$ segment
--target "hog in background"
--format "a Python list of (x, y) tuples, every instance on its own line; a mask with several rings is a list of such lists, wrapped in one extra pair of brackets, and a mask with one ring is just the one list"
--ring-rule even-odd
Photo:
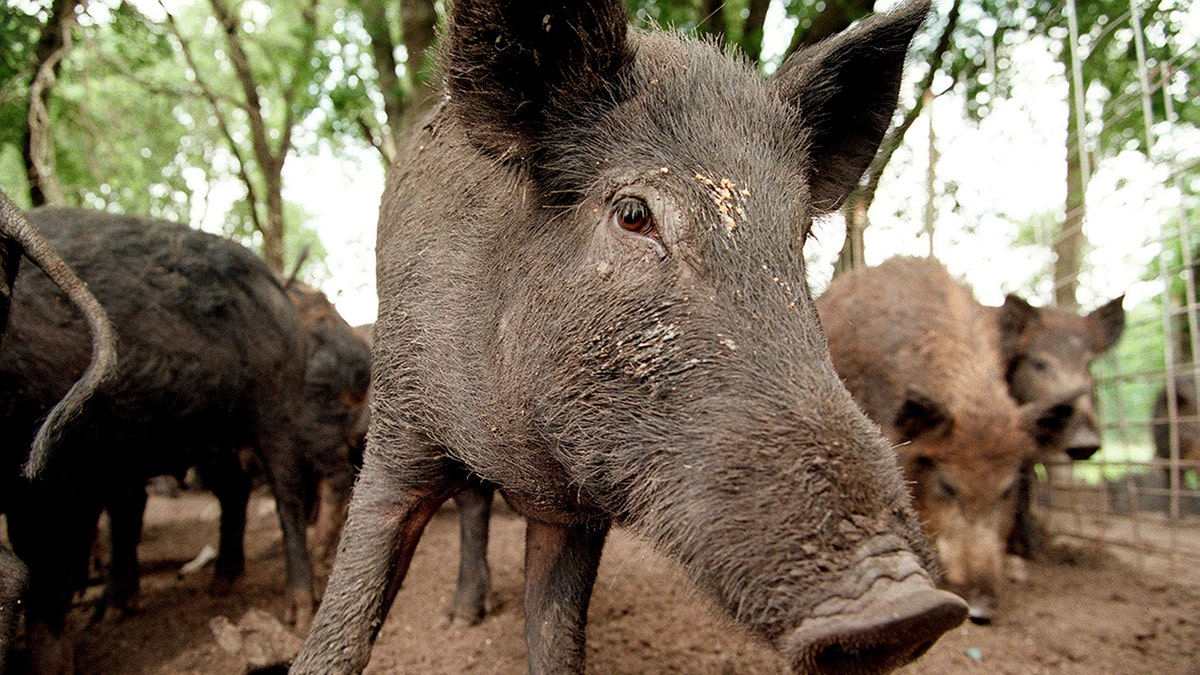
[[(307, 346), (299, 313), (266, 265), (250, 251), (232, 242), (176, 224), (79, 210), (42, 208), (29, 217), (82, 279), (114, 320), (121, 347), (116, 376), (103, 383), (87, 406), (65, 425), (39, 478), (31, 483), (19, 474), (38, 422), (87, 364), (89, 349), (82, 320), (43, 275), (30, 273), (18, 276), (4, 347), (0, 352), (0, 405), (6, 430), (0, 448), (5, 467), (0, 492), (14, 550), (30, 568), (26, 613), (33, 668), (45, 671), (69, 670), (70, 646), (64, 639), (64, 619), (72, 593), (84, 575), (100, 509), (108, 507), (112, 520), (113, 551), (135, 551), (148, 476), (178, 474), (196, 465), (222, 504), (222, 537), (216, 579), (230, 583), (241, 571), (244, 559), (242, 543), (248, 487), (238, 450), (250, 446), (266, 469), (279, 511), (288, 566), (287, 590), (290, 610), (303, 628), (313, 608), (312, 572), (305, 540), (305, 473), (312, 465), (300, 420)], [(136, 589), (136, 553), (131, 560), (116, 561), (113, 589)]]
[(1008, 294), (1002, 307), (988, 308), (1001, 337), (1001, 360), (1010, 394), (1019, 404), (1066, 402), (1073, 409), (1058, 443), (1043, 449), (1042, 453), (1023, 467), (1018, 486), (1016, 522), (1008, 546), (1010, 553), (1032, 558), (1044, 545), (1044, 538), (1030, 511), (1031, 488), (1035, 479), (1034, 463), (1064, 454), (1072, 460), (1087, 459), (1100, 449), (1101, 431), (1095, 405), (1094, 385), (1090, 367), (1095, 358), (1116, 345), (1124, 329), (1123, 296), (1117, 297), (1085, 315), (1054, 307), (1035, 307), (1014, 294)]
[(1020, 406), (1010, 397), (1000, 364), (1001, 342), (990, 315), (964, 284), (953, 278), (937, 260), (925, 258), (896, 257), (874, 267), (856, 269), (835, 278), (816, 304), (827, 336), (835, 369), (865, 413), (883, 429), (909, 482), (918, 511), (944, 565), (946, 586), (967, 600), (972, 621), (985, 624), (992, 619), (1005, 577), (1005, 544), (1014, 523), (1019, 470), (1044, 448), (1058, 443), (1071, 408), (1061, 403)]

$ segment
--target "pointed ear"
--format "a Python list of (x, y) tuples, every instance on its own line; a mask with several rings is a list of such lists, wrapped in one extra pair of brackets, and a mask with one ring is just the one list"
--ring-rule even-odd
[(1004, 363), (1006, 372), (1013, 366), (1013, 359), (1020, 353), (1022, 337), (1028, 329), (1040, 321), (1041, 315), (1041, 310), (1033, 306), (1015, 294), (1007, 294), (1004, 303), (997, 311), (997, 325), (999, 333), (1002, 363)]
[(801, 123), (809, 134), (809, 187), (814, 208), (821, 213), (836, 210), (857, 183), (872, 160), (892, 119), (909, 42), (928, 14), (930, 6), (929, 0), (916, 0), (890, 13), (870, 17), (857, 26), (795, 54), (781, 67), (773, 81), (783, 99), (798, 109)]
[(939, 402), (918, 391), (911, 389), (907, 392), (905, 401), (897, 412), (893, 424), (899, 436), (898, 441), (902, 443), (914, 440), (919, 437), (929, 435), (946, 435), (953, 428), (954, 420), (949, 410)]
[(1075, 412), (1074, 402), (1080, 393), (1073, 393), (1069, 397), (1053, 402), (1031, 402), (1020, 407), (1020, 415), (1027, 429), (1033, 438), (1039, 453), (1048, 453), (1059, 449), (1063, 444), (1064, 435)]
[(1093, 341), (1093, 351), (1097, 354), (1104, 352), (1114, 346), (1122, 335), (1125, 324), (1125, 313), (1123, 307), (1123, 294), (1089, 313), (1086, 318), (1088, 322)]
[(617, 75), (630, 56), (626, 43), (628, 19), (624, 3), (619, 0), (588, 2), (537, 0), (456, 0), (453, 4), (442, 56), (450, 112), (458, 117), (472, 142), (487, 154), (524, 157), (535, 148), (534, 143), (549, 110), (562, 101), (577, 101), (594, 95)]

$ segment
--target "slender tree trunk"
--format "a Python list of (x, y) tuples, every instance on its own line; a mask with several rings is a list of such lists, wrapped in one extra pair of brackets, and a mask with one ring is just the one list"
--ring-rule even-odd
[(870, 201), (862, 191), (856, 191), (848, 200), (843, 210), (846, 226), (846, 236), (843, 246), (835, 263), (834, 276), (838, 275), (851, 270), (865, 265), (865, 243), (864, 234), (869, 222), (868, 215)]
[(761, 56), (765, 19), (771, 0), (748, 0), (748, 14), (743, 28), (742, 49), (752, 62), (757, 63), (761, 61)]
[(845, 29), (854, 21), (874, 12), (875, 0), (825, 0), (824, 9), (815, 16), (807, 30), (802, 27), (797, 27), (787, 51), (788, 56), (803, 47), (812, 45)]
[[(902, 143), (905, 135), (924, 109), (927, 102), (932, 101), (935, 96), (931, 88), (938, 69), (931, 67), (917, 89), (923, 94), (917, 98), (912, 108), (906, 111), (903, 118), (885, 135), (875, 156), (865, 172), (859, 186), (851, 192), (842, 208), (847, 225), (846, 240), (835, 264), (834, 275), (840, 274), (864, 263), (865, 242), (864, 233), (868, 225), (868, 212), (877, 191), (883, 172), (891, 158)], [(939, 40), (927, 61), (932, 64), (939, 64), (950, 46), (950, 37), (956, 27), (960, 12), (961, 0), (954, 0), (949, 12)]]
[[(433, 0), (405, 0), (401, 3), (403, 34), (403, 40), (408, 54), (407, 69), (410, 88), (405, 114), (397, 121), (388, 120), (397, 131), (405, 129), (432, 103), (435, 89), (433, 79), (435, 70), (434, 63), (434, 48), (436, 41), (437, 14)], [(401, 125), (399, 129), (395, 128), (397, 124)]]
[(724, 40), (728, 38), (728, 27), (724, 13), (724, 0), (701, 0), (699, 11), (698, 31), (702, 34), (717, 36)]
[(1066, 150), (1066, 193), (1065, 212), (1060, 231), (1052, 246), (1055, 255), (1054, 270), (1054, 284), (1055, 304), (1063, 308), (1074, 310), (1078, 308), (1077, 299), (1078, 277), (1081, 270), (1084, 242), (1082, 227), (1086, 213), (1084, 169), (1082, 165), (1081, 149), (1082, 137), (1078, 127), (1075, 106), (1075, 89), (1068, 62), (1068, 118)]
[(385, 164), (390, 166), (395, 153), (395, 140), (401, 131), (400, 122), (405, 112), (407, 92), (406, 84), (399, 76), (398, 64), (395, 58), (396, 46), (385, 2), (373, 0), (365, 0), (359, 3), (363, 15), (364, 27), (370, 39), (372, 56), (378, 77), (378, 84), (384, 100), (384, 111), (388, 124), (383, 133), (376, 135), (368, 121), (362, 120), (372, 143), (384, 158)]
[(34, 51), (33, 73), (30, 79), (26, 122), (22, 137), (22, 154), (28, 180), (31, 205), (35, 207), (51, 203), (61, 203), (63, 199), (54, 171), (53, 152), (51, 147), (48, 106), (49, 91), (58, 72), (61, 61), (69, 47), (70, 31), (76, 22), (76, 10), (82, 4), (81, 0), (55, 0)]

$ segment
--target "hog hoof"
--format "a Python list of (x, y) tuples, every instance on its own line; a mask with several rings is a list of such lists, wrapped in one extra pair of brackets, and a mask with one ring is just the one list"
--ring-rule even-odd
[(995, 615), (995, 603), (992, 597), (985, 596), (976, 596), (969, 601), (968, 606), (968, 617), (973, 624), (980, 625), (990, 625)]
[(290, 593), (290, 600), (289, 605), (285, 612), (285, 621), (294, 626), (295, 632), (302, 636), (308, 633), (313, 620), (315, 600), (312, 591), (301, 589), (293, 589)]
[(30, 671), (50, 675), (72, 675), (74, 671), (74, 663), (73, 644), (64, 636), (53, 632), (43, 624), (37, 623), (28, 628), (27, 639), (28, 660)]

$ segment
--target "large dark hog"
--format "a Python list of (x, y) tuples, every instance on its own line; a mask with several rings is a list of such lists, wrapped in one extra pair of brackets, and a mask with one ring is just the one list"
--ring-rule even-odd
[[(6, 330), (14, 285), (22, 254), (42, 269), (86, 317), (90, 331), (92, 352), (91, 361), (84, 373), (45, 418), (30, 448), (30, 458), (26, 469), (35, 472), (47, 461), (50, 443), (57, 437), (65, 423), (77, 414), (99, 385), (114, 374), (116, 365), (115, 333), (103, 309), (80, 280), (8, 197), (0, 190), (0, 347)], [(28, 568), (7, 546), (0, 544), (0, 673), (5, 672), (10, 647), (15, 636), (21, 613), (21, 600), (28, 582)]]
[(511, 2), (459, 0), (452, 5), (441, 57), (446, 89), (441, 105), (406, 138), (382, 201), (377, 253), (380, 312), (375, 331), (371, 424), (366, 455), (329, 585), (293, 672), (326, 673), (362, 671), (424, 527), (443, 502), (481, 479), (494, 484), (527, 520), (525, 610), (530, 672), (582, 672), (586, 613), (604, 539), (612, 523), (630, 526), (676, 560), (731, 617), (784, 652), (796, 672), (883, 673), (909, 661), (965, 616), (963, 601), (933, 586), (936, 557), (928, 546), (891, 452), (876, 428), (860, 413), (833, 371), (805, 279), (802, 249), (814, 216), (836, 209), (872, 157), (894, 109), (907, 44), (929, 9), (916, 2), (796, 56), (769, 82), (710, 43), (629, 28), (623, 2)]
[[(361, 464), (361, 449), (365, 441), (366, 398), (369, 381), (370, 354), (368, 346), (340, 315), (322, 292), (294, 281), (286, 285), (287, 295), (299, 312), (307, 346), (303, 390), (293, 423), (300, 436), (293, 441), (301, 448), (306, 512), (317, 515), (310, 542), (312, 561), (328, 565), (343, 524), (356, 464)], [(136, 548), (141, 533), (146, 497), (140, 486), (109, 498), (105, 505), (109, 512), (112, 556), (108, 568), (108, 584), (93, 619), (102, 618), (110, 609), (124, 615), (137, 596), (140, 578)], [(203, 481), (220, 495), (230, 494), (221, 504), (241, 497), (264, 468), (254, 446), (241, 448), (238, 462), (204, 462), (198, 467)], [(222, 519), (220, 535), (223, 552), (240, 557), (219, 559), (215, 587), (224, 592), (243, 567), (238, 550), (244, 535), (244, 518), (239, 516), (244, 507), (228, 503), (232, 517)]]
[(991, 317), (966, 286), (956, 280), (935, 259), (893, 258), (876, 267), (858, 269), (835, 278), (817, 304), (836, 370), (866, 414), (883, 428), (910, 484), (918, 512), (941, 557), (947, 587), (967, 599), (972, 620), (982, 624), (991, 620), (1004, 578), (1005, 543), (1013, 525), (1019, 468), (1043, 448), (1058, 442), (1071, 407), (1061, 404), (1020, 406), (1009, 396), (1000, 363), (1001, 338)]
[[(1010, 395), (1020, 404), (1065, 402), (1072, 410), (1058, 443), (1044, 448), (1037, 461), (1064, 454), (1074, 460), (1087, 459), (1100, 449), (1101, 431), (1095, 405), (1094, 385), (1090, 367), (1095, 358), (1115, 345), (1123, 332), (1125, 321), (1122, 295), (1085, 315), (1054, 307), (1034, 307), (1016, 295), (1009, 294), (1001, 307), (989, 308), (1002, 339), (1001, 359)], [(1018, 486), (1016, 523), (1008, 547), (1010, 552), (1027, 557), (1034, 555), (1043, 544), (1040, 529), (1035, 525), (1029, 503), (1036, 461), (1032, 460), (1023, 467)]]
[[(267, 471), (277, 502), (287, 555), (289, 604), (303, 624), (313, 605), (311, 570), (305, 543), (302, 430), (296, 425), (307, 351), (299, 314), (266, 266), (248, 250), (231, 242), (178, 225), (84, 211), (40, 209), (29, 216), (96, 295), (117, 324), (121, 348), (118, 375), (101, 386), (86, 408), (64, 427), (44, 472), (30, 483), (19, 472), (38, 422), (88, 362), (88, 345), (82, 320), (42, 274), (19, 275), (4, 348), (0, 353), (0, 409), (4, 415), (2, 488), (0, 493), (13, 547), (30, 569), (26, 614), (33, 669), (52, 671), (70, 669), (70, 649), (63, 640), (64, 620), (71, 595), (82, 579), (101, 507), (113, 510), (115, 550), (135, 551), (138, 532), (120, 525), (141, 521), (124, 510), (142, 511), (146, 478), (199, 466), (213, 476), (237, 476), (240, 447), (253, 447)], [(249, 481), (208, 482), (222, 503), (222, 533), (238, 533), (222, 538), (217, 577), (230, 581), (242, 570), (242, 529)], [(136, 559), (116, 566), (136, 573)]]

